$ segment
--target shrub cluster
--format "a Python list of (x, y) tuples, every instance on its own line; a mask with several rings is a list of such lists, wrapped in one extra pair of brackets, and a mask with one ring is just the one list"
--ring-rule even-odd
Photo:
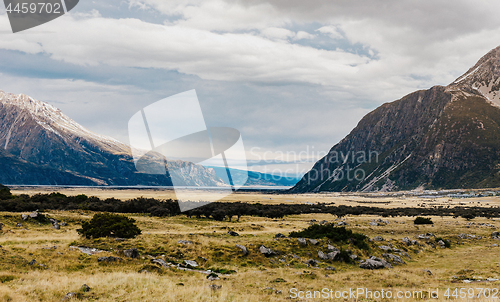
[(77, 230), (79, 234), (88, 238), (112, 237), (127, 238), (133, 238), (141, 234), (141, 230), (135, 225), (135, 220), (131, 218), (121, 215), (109, 213), (99, 213), (94, 215), (90, 221), (82, 223), (82, 228)]
[[(255, 216), (275, 219), (290, 215), (317, 213), (328, 213), (338, 217), (349, 215), (376, 215), (384, 217), (408, 217), (425, 216), (482, 217), (492, 218), (500, 217), (500, 207), (489, 208), (479, 207), (461, 207), (447, 208), (443, 207), (421, 208), (389, 208), (358, 206), (351, 206), (327, 204), (269, 204), (233, 202), (235, 203), (215, 202), (181, 213), (189, 217), (203, 217), (220, 221), (238, 219), (242, 216)], [(89, 197), (85, 195), (69, 196), (59, 193), (12, 196), (7, 188), (0, 188), (0, 211), (19, 212), (53, 210), (87, 210), (99, 212), (128, 213), (141, 213), (159, 217), (181, 215), (177, 200), (162, 200), (141, 197), (123, 201), (115, 198), (101, 199), (97, 197)]]
[(0, 200), (3, 200), (13, 198), (12, 194), (11, 193), (9, 188), (4, 186), (0, 184)]
[(349, 243), (353, 244), (359, 248), (365, 250), (370, 249), (367, 243), (368, 237), (362, 234), (352, 232), (352, 230), (347, 229), (344, 227), (336, 227), (331, 224), (326, 224), (322, 225), (318, 224), (314, 224), (301, 231), (295, 232), (291, 232), (289, 236), (297, 238), (300, 237), (317, 239), (326, 238), (330, 239), (333, 242)]
[(418, 217), (414, 220), (414, 224), (416, 225), (429, 224), (433, 224), (432, 220), (430, 218)]

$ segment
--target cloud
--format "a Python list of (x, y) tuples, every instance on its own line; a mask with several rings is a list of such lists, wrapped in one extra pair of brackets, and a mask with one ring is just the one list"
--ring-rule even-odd
[(120, 2), (105, 0), (98, 3), (82, 3), (70, 14), (28, 31), (12, 35), (6, 14), (0, 14), (0, 49), (12, 51), (3, 60), (39, 57), (40, 62), (31, 69), (11, 63), (0, 79), (4, 90), (23, 92), (55, 104), (76, 120), (95, 131), (124, 140), (127, 116), (147, 104), (176, 93), (196, 88), (211, 125), (236, 127), (244, 134), (246, 146), (260, 146), (264, 150), (295, 150), (314, 145), (319, 150), (327, 150), (351, 130), (362, 116), (382, 103), (397, 99), (417, 89), (424, 89), (437, 84), (446, 85), (463, 73), (490, 49), (498, 46), (500, 39), (500, 2), (487, 0), (478, 3), (464, 0), (423, 2), (401, 0), (355, 1), (240, 0), (236, 1), (216, 0), (132, 0)]
[[(294, 35), (291, 31), (278, 28), (267, 28), (264, 35), (274, 38), (270, 39), (250, 33), (237, 34), (233, 33), (220, 34), (213, 32), (178, 26), (152, 24), (135, 19), (114, 19), (90, 16), (69, 16), (51, 22), (44, 27), (44, 32), (35, 30), (13, 35), (9, 35), (0, 40), (0, 48), (13, 49), (32, 53), (36, 52), (49, 54), (54, 59), (75, 64), (95, 66), (102, 64), (118, 66), (167, 69), (195, 75), (208, 80), (266, 82), (299, 82), (326, 85), (333, 85), (346, 76), (357, 72), (357, 66), (368, 61), (366, 57), (346, 52), (341, 49), (330, 51), (289, 43), (280, 39)], [(7, 29), (5, 23), (1, 29)]]
[(339, 39), (343, 38), (342, 34), (340, 33), (339, 33), (338, 29), (332, 26), (324, 26), (316, 30), (322, 33), (327, 34), (333, 39)]

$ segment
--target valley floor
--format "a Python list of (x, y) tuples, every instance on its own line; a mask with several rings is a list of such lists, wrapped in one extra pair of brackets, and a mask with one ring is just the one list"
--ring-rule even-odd
[[(283, 219), (272, 219), (244, 216), (238, 221), (218, 221), (180, 216), (163, 218), (129, 215), (136, 220), (142, 234), (134, 239), (119, 241), (112, 239), (82, 239), (76, 232), (81, 222), (90, 219), (94, 213), (85, 211), (48, 211), (46, 215), (67, 224), (58, 230), (30, 219), (23, 221), (20, 213), (0, 212), (0, 222), (4, 224), (0, 234), (0, 301), (61, 301), (68, 292), (76, 292), (75, 300), (94, 301), (320, 301), (319, 297), (307, 299), (307, 292), (332, 290), (333, 295), (358, 288), (402, 294), (422, 291), (425, 299), (429, 298), (428, 290), (439, 291), (439, 300), (445, 300), (446, 289), (453, 300), (467, 301), (470, 293), (479, 294), (479, 288), (488, 288), (491, 298), (500, 285), (500, 257), (500, 240), (491, 239), (491, 233), (498, 230), (500, 223), (499, 219), (476, 218), (470, 221), (461, 218), (445, 217), (431, 217), (435, 225), (414, 225), (412, 217), (386, 218), (366, 215), (342, 218), (347, 224), (346, 228), (370, 237), (381, 236), (385, 241), (371, 241), (369, 251), (358, 250), (349, 245), (335, 244), (338, 248), (348, 249), (363, 260), (372, 255), (379, 257), (386, 252), (378, 246), (387, 246), (394, 250), (404, 251), (409, 255), (401, 257), (406, 264), (393, 265), (390, 269), (369, 270), (361, 269), (358, 262), (349, 264), (338, 261), (320, 260), (318, 251), (327, 251), (328, 239), (319, 240), (319, 245), (300, 245), (295, 238), (287, 238), (289, 233), (307, 228), (311, 223), (325, 221), (337, 223), (342, 220), (328, 214), (312, 214), (288, 216)], [(246, 194), (238, 197), (247, 200), (283, 199), (290, 200), (297, 197), (286, 195)], [(195, 260), (200, 267), (194, 270), (181, 270), (174, 265), (184, 260)], [(392, 300), (410, 301), (419, 300), (415, 298), (370, 299), (360, 295), (357, 300), (369, 301)], [(121, 251), (136, 247), (141, 255), (137, 258), (126, 257)], [(88, 255), (73, 246), (84, 246), (102, 250), (94, 255)], [(277, 251), (279, 255), (265, 256), (258, 250), (261, 245)], [(208, 269), (218, 273), (219, 280), (208, 281), (207, 274), (199, 271)], [(117, 256), (121, 261), (106, 263), (98, 262), (98, 257)], [(435, 237), (450, 241), (451, 248), (439, 248)], [(173, 265), (166, 267), (153, 263), (152, 259), (160, 259)], [(495, 299), (482, 296), (473, 301), (498, 301), (498, 291)], [(301, 201), (316, 202), (315, 195), (300, 197)], [(351, 295), (344, 299), (329, 298), (324, 300), (357, 301)], [(401, 241), (406, 236), (418, 244), (406, 245)], [(453, 298), (453, 289), (459, 298), (462, 287), (467, 299)], [(498, 203), (498, 198), (490, 196), (487, 207)], [(245, 246), (250, 252), (245, 256), (236, 244)], [(306, 264), (311, 259), (321, 261), (316, 267)], [(419, 234), (435, 234), (425, 239), (415, 239)], [(87, 292), (80, 290), (84, 283), (92, 289)], [(386, 221), (374, 226), (369, 223), (380, 219)], [(476, 237), (459, 238), (458, 234), (470, 234)], [(356, 197), (352, 200), (368, 201), (369, 197)], [(301, 291), (305, 298), (293, 299)], [(227, 231), (237, 232), (240, 236), (230, 236)], [(285, 234), (285, 238), (274, 238), (277, 233)], [(382, 200), (378, 198), (370, 201), (376, 205)], [(193, 243), (179, 243), (180, 239)], [(392, 201), (380, 206), (391, 205)]]

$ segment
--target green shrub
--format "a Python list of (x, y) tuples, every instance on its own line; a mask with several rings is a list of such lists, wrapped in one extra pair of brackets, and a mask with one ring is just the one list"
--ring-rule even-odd
[(12, 275), (3, 275), (1, 276), (0, 277), (0, 283), (6, 283), (11, 281), (15, 279), (16, 279), (16, 277)]
[(433, 224), (432, 220), (430, 218), (418, 217), (414, 220), (414, 224), (416, 225), (427, 224)]
[(11, 193), (9, 188), (4, 186), (0, 184), (0, 200), (4, 200), (13, 198), (14, 197)]
[(93, 218), (88, 222), (82, 222), (82, 229), (78, 229), (77, 232), (81, 235), (87, 238), (113, 237), (128, 238), (132, 238), (142, 233), (141, 231), (135, 224), (136, 221), (123, 215), (108, 213), (102, 213), (100, 214), (95, 214)]
[(461, 217), (466, 219), (469, 220), (474, 219), (475, 217), (474, 215), (469, 213), (470, 214), (465, 214), (461, 215)]
[(312, 238), (314, 239), (327, 238), (334, 242), (338, 242), (351, 243), (361, 249), (366, 250), (370, 249), (367, 242), (368, 237), (362, 234), (352, 232), (344, 227), (336, 227), (331, 224), (320, 225), (318, 224), (314, 224), (301, 231), (297, 232), (291, 232), (289, 236), (297, 238), (297, 237)]

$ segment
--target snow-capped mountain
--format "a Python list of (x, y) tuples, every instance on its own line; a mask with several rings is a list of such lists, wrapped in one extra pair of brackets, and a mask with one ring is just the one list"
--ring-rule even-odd
[[(172, 185), (171, 177), (183, 179), (185, 185), (200, 186), (216, 186), (224, 183), (216, 175), (214, 171), (189, 162), (174, 161), (167, 163), (171, 168), (182, 167), (171, 174), (161, 175), (152, 175), (140, 173), (136, 171), (131, 153), (130, 147), (112, 138), (94, 133), (83, 127), (51, 105), (22, 94), (11, 94), (0, 91), (0, 154), (1, 161), (0, 182), (6, 184), (116, 185), (159, 185), (168, 186)], [(154, 161), (159, 157), (151, 156), (149, 160)], [(42, 171), (46, 171), (42, 176), (38, 171)]]

